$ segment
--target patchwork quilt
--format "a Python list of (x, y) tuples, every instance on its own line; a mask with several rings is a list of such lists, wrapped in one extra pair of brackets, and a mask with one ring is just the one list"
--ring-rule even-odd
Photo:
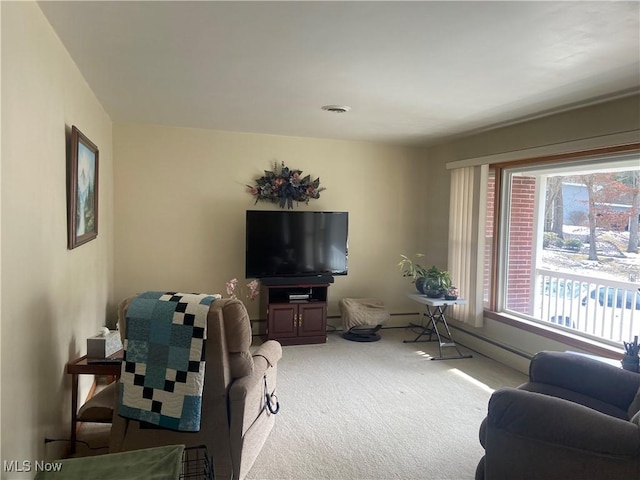
[(125, 352), (121, 370), (118, 413), (122, 416), (179, 431), (199, 431), (205, 366), (205, 347), (207, 315), (212, 302), (222, 295), (192, 294), (173, 292), (146, 292), (134, 298), (127, 310), (127, 323), (124, 347)]

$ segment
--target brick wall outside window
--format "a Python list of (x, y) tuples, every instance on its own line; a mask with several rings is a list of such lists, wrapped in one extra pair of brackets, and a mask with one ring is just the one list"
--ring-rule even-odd
[(491, 282), (491, 267), (493, 259), (493, 240), (494, 218), (495, 192), (495, 170), (489, 170), (487, 190), (487, 197), (485, 229), (484, 265), (483, 272), (483, 299), (485, 305), (489, 302)]
[(506, 305), (508, 309), (521, 313), (532, 314), (531, 295), (531, 278), (533, 267), (533, 239), (536, 177), (513, 176), (511, 188), (511, 204), (509, 224), (509, 239)]

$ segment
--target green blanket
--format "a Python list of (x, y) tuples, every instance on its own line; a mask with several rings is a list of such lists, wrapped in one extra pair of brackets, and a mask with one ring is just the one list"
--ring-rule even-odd
[(50, 463), (60, 465), (56, 472), (39, 471), (34, 480), (178, 480), (181, 470), (184, 445), (171, 445), (166, 446), (118, 453), (62, 460)]

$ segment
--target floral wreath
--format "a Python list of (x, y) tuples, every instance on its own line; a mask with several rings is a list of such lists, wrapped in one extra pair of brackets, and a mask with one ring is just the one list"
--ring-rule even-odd
[(286, 204), (289, 209), (293, 208), (293, 201), (308, 203), (310, 199), (316, 199), (320, 197), (320, 192), (326, 189), (320, 187), (320, 179), (318, 178), (312, 181), (310, 175), (301, 178), (302, 170), (290, 169), (282, 162), (280, 173), (276, 172), (278, 167), (275, 161), (273, 171), (269, 171), (265, 170), (265, 175), (256, 180), (256, 186), (246, 185), (250, 189), (250, 193), (256, 197), (256, 204), (259, 200), (277, 203), (282, 209)]

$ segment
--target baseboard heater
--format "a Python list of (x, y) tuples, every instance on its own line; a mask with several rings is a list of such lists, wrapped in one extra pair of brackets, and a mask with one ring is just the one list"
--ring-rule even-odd
[[(497, 341), (481, 336), (473, 332), (463, 328), (453, 325), (449, 322), (449, 327), (464, 333), (485, 342), (509, 352), (529, 360), (533, 358), (530, 354), (520, 351), (514, 348)], [(468, 348), (467, 346), (457, 340), (456, 339), (456, 343), (457, 343)]]
[[(417, 312), (409, 312), (407, 313), (390, 313), (390, 316), (416, 316), (421, 314)], [(328, 315), (327, 318), (330, 319), (340, 319), (342, 315)], [(403, 327), (384, 327), (384, 326), (381, 328), (405, 328)]]

